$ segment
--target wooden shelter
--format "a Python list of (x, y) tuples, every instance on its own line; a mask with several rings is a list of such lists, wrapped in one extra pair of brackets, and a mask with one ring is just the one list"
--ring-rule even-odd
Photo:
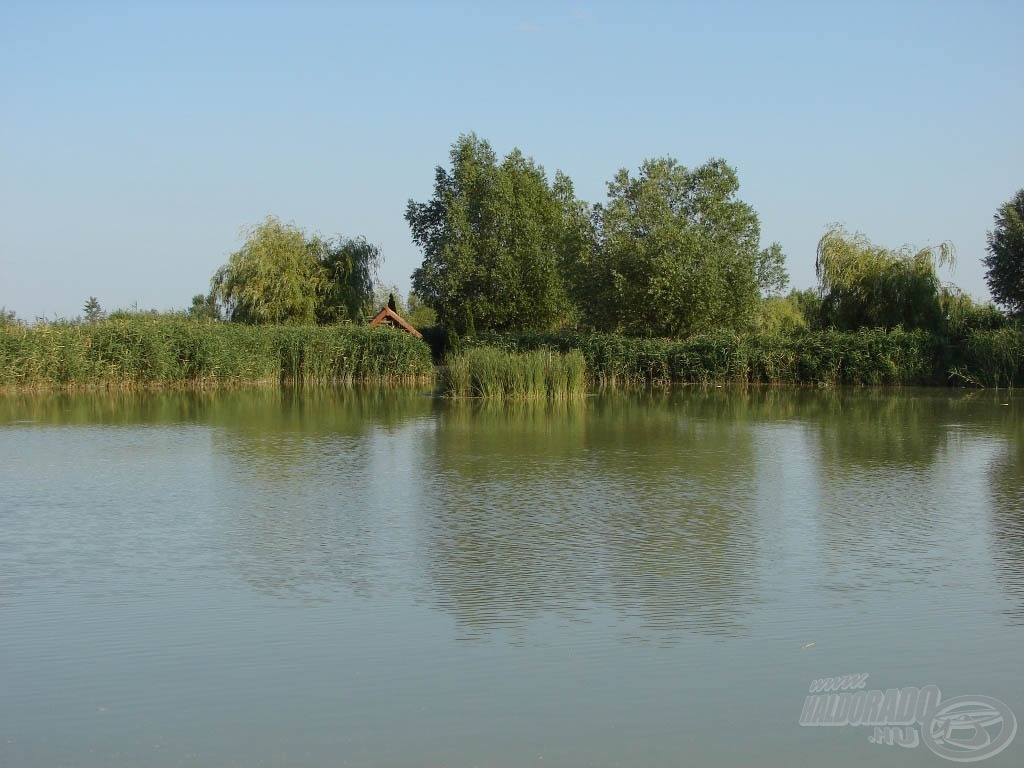
[(422, 334), (419, 332), (395, 311), (385, 305), (374, 317), (369, 324), (371, 328), (382, 324), (402, 330), (412, 335), (417, 338), (422, 338)]

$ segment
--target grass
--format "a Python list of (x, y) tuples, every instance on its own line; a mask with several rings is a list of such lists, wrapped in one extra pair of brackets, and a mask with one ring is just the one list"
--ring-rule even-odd
[(351, 381), (393, 382), (430, 380), (434, 371), (428, 347), (420, 341), (391, 329), (339, 326), (297, 327), (247, 325), (193, 320), (176, 316), (141, 316), (115, 318), (95, 323), (58, 323), (31, 327), (13, 324), (0, 326), (0, 388), (29, 389), (109, 387), (120, 388), (226, 386), (253, 383), (325, 383)]
[(470, 397), (520, 399), (549, 399), (558, 400), (579, 398), (585, 394), (587, 381), (585, 360), (582, 354), (575, 350), (562, 353), (546, 349), (517, 352), (488, 347), (473, 347), (447, 357), (445, 362), (442, 387), (445, 394), (452, 397)]

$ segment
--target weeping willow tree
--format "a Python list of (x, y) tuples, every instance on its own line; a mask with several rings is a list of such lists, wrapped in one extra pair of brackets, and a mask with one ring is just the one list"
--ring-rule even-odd
[(820, 240), (817, 249), (816, 270), (822, 302), (821, 310), (823, 324), (845, 330), (867, 327), (942, 330), (944, 315), (940, 300), (942, 287), (938, 275), (938, 268), (955, 263), (955, 253), (952, 244), (947, 242), (919, 250), (906, 246), (893, 250), (873, 245), (863, 234), (847, 232), (842, 226), (833, 225)]
[(362, 238), (348, 239), (339, 237), (326, 239), (318, 235), (309, 236), (293, 224), (285, 224), (275, 217), (270, 217), (245, 231), (245, 243), (213, 277), (210, 296), (224, 308), (227, 319), (252, 324), (276, 324), (309, 325), (361, 319), (371, 303), (376, 272), (381, 260), (379, 248)]
[(304, 233), (293, 225), (283, 223), (275, 217), (269, 217), (260, 224), (248, 229), (242, 249), (230, 255), (228, 263), (219, 269), (212, 280), (212, 291), (225, 308), (227, 317), (233, 321), (258, 324), (315, 324), (318, 297), (323, 291), (325, 279), (322, 269), (310, 252)]
[(313, 256), (325, 273), (317, 313), (318, 322), (325, 324), (363, 319), (373, 306), (375, 278), (382, 259), (379, 246), (369, 243), (364, 237), (350, 238), (337, 237), (328, 239), (315, 236), (307, 242)]

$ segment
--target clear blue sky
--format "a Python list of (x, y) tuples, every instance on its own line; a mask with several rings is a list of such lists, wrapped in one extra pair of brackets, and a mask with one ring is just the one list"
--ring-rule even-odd
[(759, 212), (764, 242), (781, 241), (795, 287), (812, 286), (815, 245), (828, 222), (840, 221), (885, 246), (953, 241), (960, 261), (948, 278), (979, 299), (987, 296), (980, 260), (995, 209), (1024, 185), (1024, 16), (1019, 2), (642, 2), (434, 3), (24, 2), (3, 0), (0, 9), (0, 302), (24, 318), (78, 315), (87, 296), (96, 295), (104, 307), (183, 308), (240, 243), (239, 229), (272, 214), (322, 234), (364, 235), (384, 250), (383, 280), (405, 288), (420, 259), (403, 217), (407, 200), (430, 197), (434, 166), (446, 163), (450, 144), (463, 132), (475, 131), (503, 155), (516, 145), (548, 169), (568, 172), (582, 198), (599, 202), (615, 170), (668, 154), (690, 166), (721, 156), (738, 169), (742, 197)]

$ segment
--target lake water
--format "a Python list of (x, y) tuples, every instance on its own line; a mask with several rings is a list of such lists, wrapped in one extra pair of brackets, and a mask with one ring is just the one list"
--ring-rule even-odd
[[(871, 726), (803, 727), (798, 723), (813, 679), (866, 672), (866, 690), (938, 686), (943, 700), (969, 695), (993, 697), (1024, 721), (1024, 398), (997, 392), (687, 389), (655, 394), (590, 397), (578, 404), (524, 405), (444, 401), (418, 391), (322, 389), (202, 393), (41, 395), (0, 397), (0, 766), (34, 766), (953, 766), (928, 748), (871, 743)], [(983, 766), (1024, 765), (1023, 733)]]

